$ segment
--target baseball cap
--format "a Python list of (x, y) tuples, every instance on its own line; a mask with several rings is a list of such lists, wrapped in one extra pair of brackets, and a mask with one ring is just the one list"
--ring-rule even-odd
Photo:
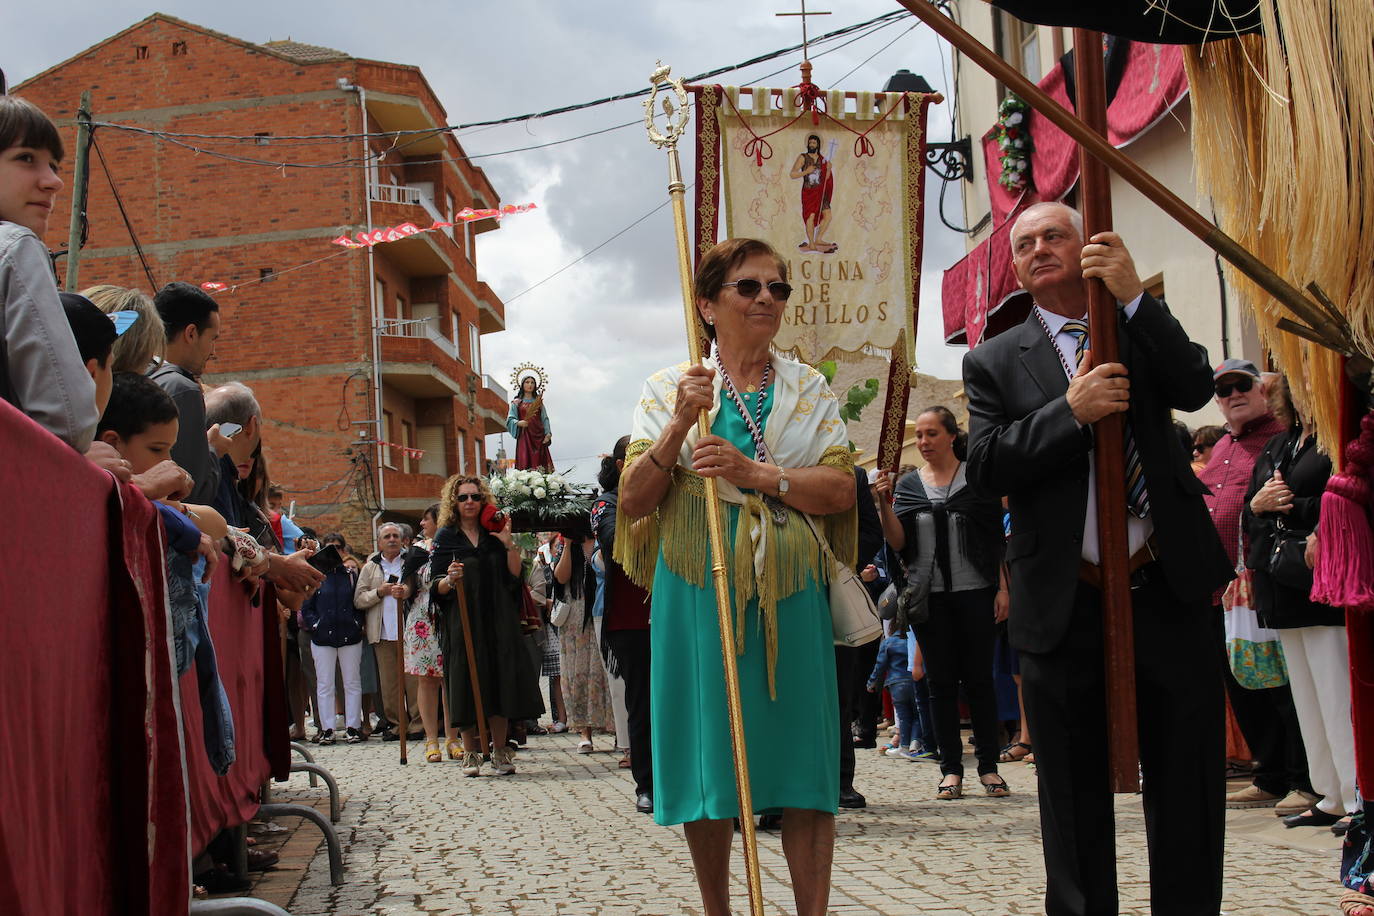
[(1226, 375), (1238, 373), (1251, 375), (1256, 379), (1261, 378), (1261, 373), (1254, 363), (1248, 360), (1236, 358), (1230, 358), (1223, 361), (1216, 369), (1214, 373), (1214, 381)]

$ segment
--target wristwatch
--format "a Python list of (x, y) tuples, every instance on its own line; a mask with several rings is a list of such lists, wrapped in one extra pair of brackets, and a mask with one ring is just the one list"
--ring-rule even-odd
[(790, 489), (790, 481), (784, 468), (779, 467), (779, 476), (777, 484), (778, 493), (779, 497), (783, 497), (787, 495)]

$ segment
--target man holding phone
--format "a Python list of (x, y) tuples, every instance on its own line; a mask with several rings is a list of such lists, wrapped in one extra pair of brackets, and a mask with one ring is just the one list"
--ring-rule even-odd
[(361, 571), (355, 593), (355, 606), (366, 611), (366, 632), (368, 641), (374, 645), (385, 714), (390, 726), (382, 732), (383, 740), (397, 740), (410, 735), (422, 738), (424, 734), (418, 711), (418, 678), (412, 674), (405, 677), (409, 716), (403, 708), (399, 688), (400, 642), (404, 620), (405, 603), (411, 596), (411, 586), (401, 582), (403, 562), (403, 533), (400, 525), (388, 521), (378, 528), (378, 552), (371, 557)]
[(171, 451), (171, 458), (191, 475), (194, 485), (186, 501), (196, 504), (213, 504), (220, 477), (218, 455), (226, 451), (227, 439), (216, 425), (207, 430), (205, 400), (198, 378), (213, 355), (221, 327), (217, 303), (209, 294), (188, 283), (172, 282), (157, 293), (154, 304), (163, 322), (167, 339), (163, 361), (151, 370), (149, 377), (171, 396), (177, 407), (179, 417), (178, 438)]

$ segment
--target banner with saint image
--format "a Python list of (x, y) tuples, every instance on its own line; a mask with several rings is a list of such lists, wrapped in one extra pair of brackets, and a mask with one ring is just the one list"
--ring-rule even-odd
[[(898, 357), (908, 367), (912, 362), (920, 267), (925, 115), (931, 96), (917, 93), (823, 92), (795, 87), (779, 90), (710, 86), (698, 90), (697, 185), (696, 191), (698, 255), (721, 237), (753, 237), (768, 241), (788, 263), (788, 279), (794, 289), (774, 346), (809, 363), (860, 353)], [(724, 210), (725, 232), (719, 233), (720, 210)]]

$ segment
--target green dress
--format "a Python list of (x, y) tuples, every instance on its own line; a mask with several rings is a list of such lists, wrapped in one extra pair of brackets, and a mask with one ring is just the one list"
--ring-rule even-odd
[[(765, 643), (760, 629), (757, 598), (747, 604), (745, 652), (737, 658), (754, 813), (791, 807), (836, 812), (839, 792), (838, 753), (839, 718), (832, 630), (827, 591), (813, 579), (809, 586), (779, 602), (775, 700), (769, 697)], [(706, 588), (698, 588), (671, 572), (660, 551), (653, 581), (651, 612), (651, 702), (655, 821), (661, 825), (738, 816), (716, 602), (707, 559)], [(719, 412), (711, 431), (752, 455), (753, 442), (738, 411), (727, 401)], [(729, 505), (725, 526), (727, 541), (733, 537), (740, 508)], [(743, 394), (751, 414), (757, 394)], [(803, 524), (795, 516), (787, 524)]]

